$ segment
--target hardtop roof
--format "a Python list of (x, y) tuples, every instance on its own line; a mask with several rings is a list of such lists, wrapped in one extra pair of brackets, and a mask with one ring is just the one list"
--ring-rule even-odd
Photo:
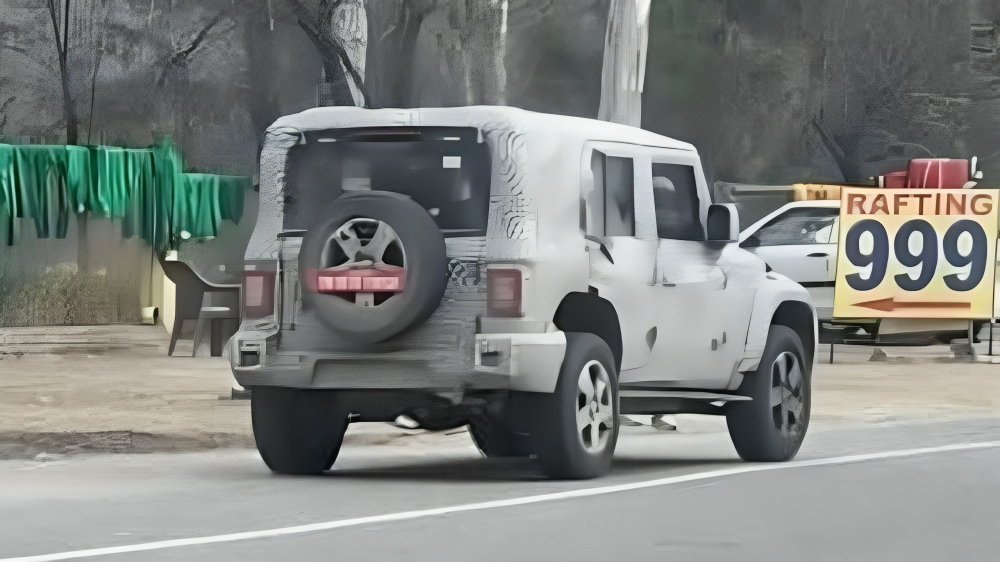
[(618, 142), (690, 151), (697, 151), (693, 145), (634, 127), (592, 119), (533, 112), (521, 109), (501, 106), (476, 106), (441, 108), (388, 109), (369, 109), (345, 106), (315, 108), (280, 118), (268, 128), (268, 132), (302, 132), (346, 128), (401, 126), (442, 126), (509, 127), (527, 133), (570, 137), (582, 142), (591, 141)]

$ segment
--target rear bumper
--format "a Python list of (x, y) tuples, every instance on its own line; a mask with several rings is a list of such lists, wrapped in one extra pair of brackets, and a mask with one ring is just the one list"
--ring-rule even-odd
[(564, 332), (476, 334), (474, 356), (468, 358), (462, 349), (417, 349), (377, 353), (343, 352), (310, 353), (306, 352), (278, 352), (278, 335), (277, 329), (265, 331), (240, 331), (235, 335), (229, 348), (229, 357), (233, 373), (239, 384), (246, 387), (258, 385), (321, 389), (468, 390), (512, 390), (532, 392), (553, 392), (565, 353), (566, 341)]
[(559, 331), (544, 333), (520, 333), (476, 334), (475, 369), (477, 374), (499, 374), (508, 378), (508, 388), (512, 390), (549, 393), (554, 391), (565, 354), (566, 346), (565, 332)]

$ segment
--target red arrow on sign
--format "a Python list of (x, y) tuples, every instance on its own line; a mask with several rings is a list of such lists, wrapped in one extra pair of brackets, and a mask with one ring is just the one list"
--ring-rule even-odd
[(893, 297), (888, 298), (857, 303), (853, 306), (867, 308), (882, 311), (893, 311), (894, 309), (917, 308), (941, 309), (944, 308), (971, 308), (971, 303), (965, 302), (923, 302), (901, 301), (895, 301)]

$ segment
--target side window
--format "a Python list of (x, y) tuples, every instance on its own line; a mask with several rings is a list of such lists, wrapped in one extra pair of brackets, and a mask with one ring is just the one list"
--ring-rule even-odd
[(839, 215), (839, 208), (831, 207), (801, 207), (791, 209), (771, 220), (744, 241), (740, 246), (748, 247), (819, 244), (835, 243), (834, 234), (835, 224)]
[(662, 238), (682, 240), (704, 240), (704, 233), (699, 214), (699, 201), (693, 166), (658, 163), (652, 163), (652, 182), (658, 237)]
[(635, 236), (634, 199), (634, 167), (632, 158), (605, 156), (604, 163), (604, 232), (606, 236)]

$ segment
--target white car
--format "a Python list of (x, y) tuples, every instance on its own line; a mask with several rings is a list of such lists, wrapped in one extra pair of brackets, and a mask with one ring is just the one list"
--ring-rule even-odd
[(333, 465), (349, 421), (391, 421), (404, 414), (431, 430), (469, 425), (474, 442), (486, 456), (535, 456), (550, 477), (594, 477), (609, 469), (622, 414), (724, 414), (738, 453), (747, 460), (780, 461), (794, 457), (809, 425), (810, 377), (817, 342), (815, 313), (807, 291), (739, 247), (735, 205), (712, 205), (697, 151), (689, 144), (618, 124), (497, 107), (374, 110), (340, 107), (315, 109), (281, 119), (268, 129), (262, 151), (259, 217), (245, 257), (244, 322), (229, 346), (232, 369), (239, 383), (251, 389), (253, 429), (260, 454), (272, 471), (317, 474)]
[(840, 200), (809, 200), (789, 203), (774, 211), (742, 231), (739, 237), (740, 247), (758, 256), (777, 272), (808, 288), (820, 319), (831, 319), (832, 314), (839, 228)]
[(775, 270), (797, 282), (808, 285), (832, 285), (835, 279), (839, 225), (840, 201), (802, 201), (790, 203), (769, 214), (743, 231), (739, 238), (740, 246), (761, 258)]

